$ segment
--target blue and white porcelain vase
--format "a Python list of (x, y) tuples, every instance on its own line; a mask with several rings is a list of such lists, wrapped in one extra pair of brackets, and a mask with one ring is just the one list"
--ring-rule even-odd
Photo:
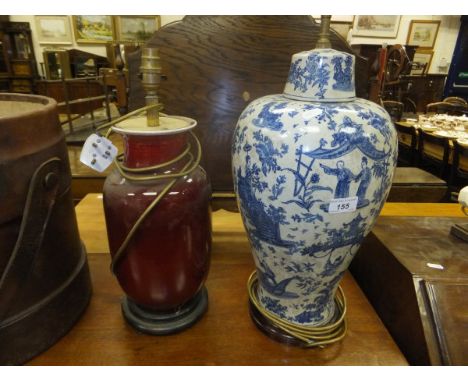
[(380, 105), (355, 97), (354, 74), (354, 56), (331, 49), (315, 49), (293, 55), (289, 75), (283, 94), (265, 96), (252, 102), (241, 114), (235, 131), (232, 149), (232, 168), (238, 203), (254, 256), (259, 283), (257, 293), (261, 306), (279, 318), (295, 324), (310, 326), (322, 326), (330, 322), (335, 312), (334, 296), (339, 282), (364, 238), (370, 231), (383, 206), (390, 189), (397, 158), (397, 135), (388, 113)]

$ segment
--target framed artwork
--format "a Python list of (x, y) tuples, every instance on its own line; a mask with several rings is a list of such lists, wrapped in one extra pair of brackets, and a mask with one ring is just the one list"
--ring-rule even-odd
[(432, 50), (424, 51), (419, 51), (417, 50), (414, 55), (413, 62), (413, 67), (411, 70), (410, 75), (422, 75), (427, 74), (432, 60), (433, 55), (433, 51)]
[(73, 40), (70, 25), (70, 21), (68, 16), (35, 16), (36, 30), (39, 44), (72, 44)]
[[(331, 22), (334, 23), (353, 23), (354, 16), (352, 15), (332, 15), (331, 18)], [(312, 15), (315, 20), (316, 18), (316, 21), (320, 21), (321, 17), (321, 15)]]
[(358, 15), (354, 17), (353, 28), (353, 36), (384, 38), (396, 38), (398, 33), (401, 16), (395, 15)]
[(72, 16), (75, 39), (77, 43), (100, 44), (104, 44), (107, 42), (114, 40), (114, 25), (112, 16), (99, 15), (91, 16), (81, 16)]
[(149, 39), (153, 34), (156, 31), (160, 28), (161, 23), (160, 16), (143, 16), (128, 15), (124, 16), (115, 16), (116, 35), (118, 41), (143, 42)]
[(438, 31), (440, 24), (440, 20), (412, 20), (409, 29), (407, 40), (407, 45), (415, 45), (421, 48), (433, 48), (436, 40)]

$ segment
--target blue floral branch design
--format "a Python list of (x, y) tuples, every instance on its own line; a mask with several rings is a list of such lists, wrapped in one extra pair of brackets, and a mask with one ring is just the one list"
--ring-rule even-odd
[(308, 105), (304, 105), (304, 110), (316, 110), (318, 109), (322, 112), (316, 116), (317, 120), (320, 124), (324, 122), (329, 130), (335, 130), (337, 126), (335, 119), (337, 118), (335, 117), (342, 109), (349, 110), (349, 108), (345, 105), (332, 103), (328, 104), (326, 103), (316, 104)]
[[(293, 203), (308, 211), (310, 210), (315, 203), (323, 202), (323, 200), (315, 198), (314, 193), (318, 191), (323, 191), (334, 192), (329, 186), (322, 186), (318, 184), (320, 181), (320, 175), (311, 171), (315, 160), (313, 159), (307, 164), (302, 161), (302, 156), (303, 148), (301, 145), (296, 151), (296, 156), (297, 168), (294, 170), (289, 168), (284, 170), (290, 171), (294, 175), (295, 181), (294, 196), (297, 198), (282, 202), (285, 204), (289, 204)], [(296, 221), (304, 221), (311, 222), (317, 219), (323, 221), (323, 219), (320, 215), (307, 213), (302, 216), (296, 215)], [(322, 138), (320, 142), (321, 147), (326, 144), (326, 140)], [(305, 166), (305, 171), (301, 169)]]
[(253, 135), (257, 143), (253, 143), (262, 166), (262, 173), (266, 176), (270, 171), (276, 172), (282, 168), (277, 164), (277, 158), (283, 157), (288, 151), (288, 147), (286, 144), (282, 144), (280, 150), (276, 149), (273, 144), (270, 138), (265, 136), (259, 131), (255, 131)]
[(280, 304), (280, 300), (278, 299), (273, 299), (267, 296), (261, 297), (261, 301), (265, 308), (282, 318), (286, 318), (286, 314), (287, 308), (286, 306)]
[(312, 54), (308, 56), (303, 68), (301, 67), (302, 59), (298, 60), (291, 65), (288, 80), (294, 86), (294, 90), (299, 90), (302, 92), (306, 92), (310, 86), (319, 88), (315, 95), (321, 99), (323, 99), (329, 79), (329, 63), (323, 63), (319, 54)]
[(385, 117), (382, 116), (370, 110), (366, 111), (360, 111), (358, 112), (357, 116), (366, 121), (373, 127), (381, 133), (384, 138), (384, 144), (388, 144), (391, 137), (391, 130)]
[(241, 129), (240, 126), (236, 129), (233, 142), (236, 142), (233, 146), (233, 153), (237, 154), (241, 154), (240, 153), (242, 149), (242, 145), (245, 139), (246, 132), (248, 128), (249, 127), (245, 126)]
[(278, 198), (282, 193), (285, 187), (283, 186), (286, 182), (286, 176), (284, 175), (280, 175), (276, 180), (275, 185), (273, 185), (269, 199), (273, 201), (273, 200), (277, 200)]

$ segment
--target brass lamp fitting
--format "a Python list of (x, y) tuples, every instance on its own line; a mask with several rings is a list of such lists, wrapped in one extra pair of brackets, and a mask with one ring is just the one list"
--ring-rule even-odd
[(321, 26), (319, 36), (319, 38), (316, 44), (316, 48), (331, 48), (331, 43), (329, 39), (330, 33), (330, 29), (331, 15), (322, 15), (321, 18)]
[[(140, 69), (142, 76), (142, 83), (145, 93), (146, 106), (154, 105), (159, 103), (158, 96), (158, 91), (161, 80), (161, 69), (158, 48), (150, 47), (144, 47), (142, 50), (141, 65)], [(147, 110), (147, 125), (151, 127), (159, 126), (159, 111), (157, 107)]]

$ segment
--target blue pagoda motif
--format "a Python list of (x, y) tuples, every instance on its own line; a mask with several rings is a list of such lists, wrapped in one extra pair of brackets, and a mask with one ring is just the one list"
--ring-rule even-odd
[(238, 194), (241, 201), (241, 206), (247, 220), (252, 227), (251, 233), (257, 238), (271, 244), (282, 247), (292, 246), (293, 242), (282, 239), (280, 231), (280, 225), (284, 223), (284, 217), (281, 210), (273, 208), (267, 208), (263, 202), (256, 197), (252, 184), (250, 171), (247, 172), (246, 176), (242, 176), (240, 167), (237, 171), (237, 182)]

